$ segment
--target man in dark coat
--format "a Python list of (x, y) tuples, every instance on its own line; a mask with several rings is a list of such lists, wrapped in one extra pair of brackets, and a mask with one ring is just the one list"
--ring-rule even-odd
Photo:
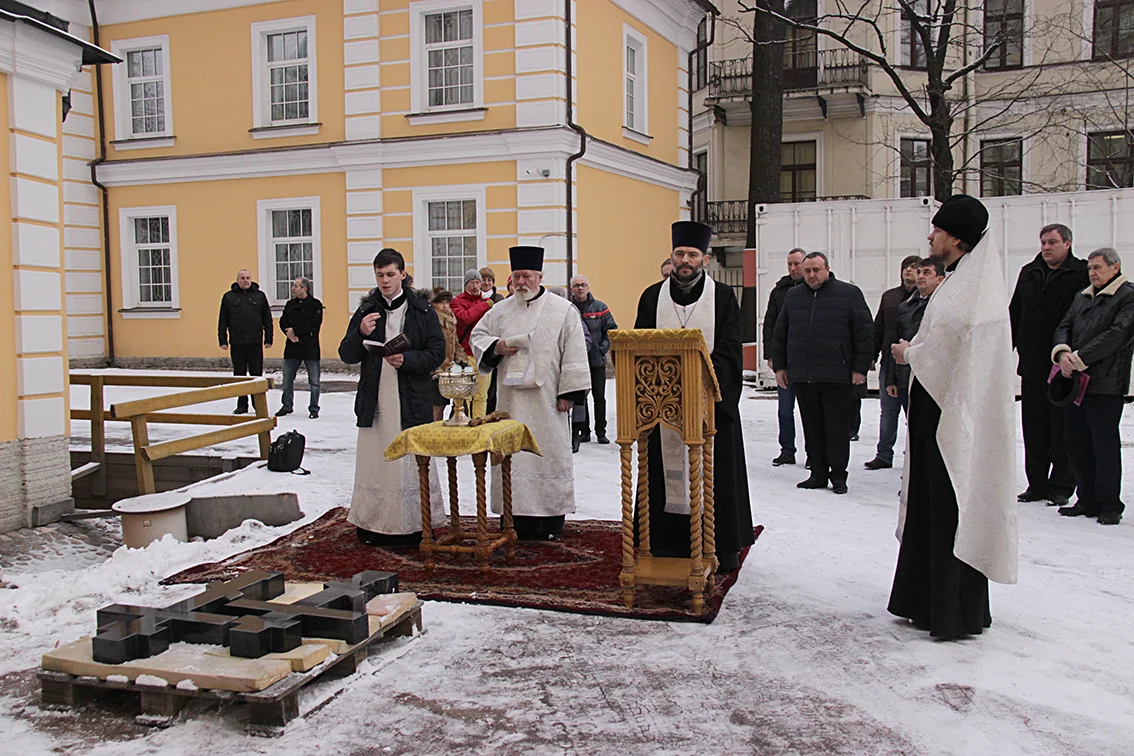
[[(922, 258), (914, 254), (902, 260), (900, 271), (900, 283), (882, 294), (874, 322), (874, 360), (879, 367), (880, 409), (879, 439), (875, 458), (865, 463), (865, 468), (873, 470), (891, 468), (893, 463), (893, 449), (896, 441), (900, 413), (908, 410), (904, 391), (895, 397), (883, 390), (889, 383), (889, 348), (897, 341), (897, 329), (898, 307), (914, 294), (918, 277), (918, 268)], [(852, 436), (857, 436), (859, 424), (854, 424)]]
[(1114, 248), (1100, 248), (1089, 254), (1087, 265), (1090, 286), (1078, 295), (1055, 331), (1052, 358), (1066, 378), (1078, 371), (1090, 378), (1082, 401), (1066, 405), (1067, 447), (1079, 494), (1075, 505), (1060, 507), (1059, 514), (1067, 516), (1092, 515), (1100, 524), (1115, 525), (1121, 521), (1124, 505), (1120, 499), (1122, 468), (1119, 424), (1130, 382), (1132, 356), (1134, 352), (1134, 287), (1120, 271), (1121, 261)]
[[(787, 265), (788, 273), (779, 279), (771, 291), (762, 327), (764, 353), (769, 369), (774, 369), (771, 357), (771, 349), (776, 321), (781, 310), (788, 290), (802, 283), (802, 267), (805, 251), (800, 248), (794, 248), (787, 254)], [(796, 449), (795, 441), (796, 433), (794, 409), (796, 401), (794, 392), (790, 385), (785, 388), (777, 387), (778, 410), (778, 440), (781, 452), (772, 462), (773, 466), (794, 465)]]
[(776, 323), (772, 344), (772, 360), (779, 387), (793, 386), (799, 403), (812, 475), (797, 487), (808, 489), (825, 489), (830, 483), (835, 494), (845, 494), (850, 450), (850, 426), (857, 386), (863, 385), (872, 360), (873, 336), (871, 314), (861, 291), (856, 285), (836, 280), (823, 253), (813, 252), (805, 257), (803, 265), (804, 286), (790, 289)]
[[(639, 299), (635, 328), (699, 327), (706, 336), (722, 399), (714, 405), (717, 434), (714, 439), (716, 552), (722, 573), (738, 568), (740, 552), (754, 542), (754, 536), (739, 409), (742, 383), (742, 328), (740, 307), (731, 288), (712, 281), (704, 270), (712, 232), (707, 225), (681, 220), (672, 226), (672, 273), (668, 278), (647, 288)], [(648, 455), (651, 541), (652, 555), (664, 557), (688, 557), (690, 553), (690, 520), (687, 501), (668, 501), (666, 479), (667, 461), (663, 455), (660, 430), (656, 429), (650, 435)]]
[[(384, 451), (403, 429), (433, 422), (433, 394), (431, 373), (446, 359), (446, 341), (439, 321), (431, 305), (405, 284), (404, 257), (394, 249), (383, 249), (373, 261), (377, 286), (364, 297), (353, 316), (339, 347), (339, 357), (347, 364), (362, 364), (355, 402), (358, 436), (355, 477), (349, 521), (357, 527), (359, 540), (370, 545), (399, 546), (419, 544), (422, 530), (417, 467), (411, 455), (390, 463), (384, 459)], [(437, 481), (431, 481), (435, 521), (444, 520), (444, 510)], [(385, 344), (404, 334), (404, 348), (388, 356), (382, 351)]]
[[(919, 328), (930, 298), (945, 277), (944, 265), (940, 261), (925, 257), (917, 266), (917, 290), (898, 306), (896, 322), (896, 341), (912, 341)], [(900, 365), (895, 362), (891, 350), (887, 347), (882, 354), (882, 362), (885, 381), (882, 388), (886, 395), (893, 399), (899, 400), (902, 407), (907, 408), (911, 371), (908, 365)]]
[(313, 295), (311, 280), (305, 277), (299, 277), (291, 284), (292, 297), (285, 306), (278, 325), (286, 338), (283, 365), (283, 380), (281, 406), (276, 417), (292, 414), (293, 408), (294, 381), (301, 363), (305, 366), (309, 385), (309, 418), (316, 419), (319, 414), (320, 375), (320, 345), (319, 338), (323, 315), (323, 304)]
[[(606, 357), (610, 347), (608, 332), (618, 327), (606, 303), (594, 298), (590, 290), (587, 276), (574, 276), (571, 282), (571, 300), (582, 316), (585, 334), (588, 338), (588, 359), (591, 375), (591, 394), (594, 407), (594, 427), (598, 444), (610, 444), (606, 432)], [(578, 442), (590, 442), (590, 417), (585, 401), (582, 408), (585, 414), (582, 423), (576, 424), (574, 430)]]
[(1055, 330), (1078, 294), (1088, 286), (1087, 263), (1072, 253), (1072, 231), (1063, 224), (1050, 224), (1040, 231), (1041, 250), (1035, 259), (1022, 268), (1009, 306), (1013, 343), (1018, 355), (1017, 373), (1021, 378), (1021, 407), (1026, 473), (1029, 487), (1017, 497), (1022, 502), (1047, 501), (1052, 505), (1065, 505), (1076, 487), (1065, 443), (1064, 408), (1053, 405), (1047, 398), (1048, 379), (1051, 369), (1051, 347)]
[[(263, 348), (272, 348), (274, 330), (273, 319), (267, 297), (252, 279), (248, 269), (241, 269), (237, 275), (237, 280), (222, 297), (218, 321), (218, 339), (221, 349), (230, 353), (234, 376), (263, 376)], [(246, 414), (249, 410), (249, 397), (243, 395), (237, 399), (237, 407), (234, 414)]]

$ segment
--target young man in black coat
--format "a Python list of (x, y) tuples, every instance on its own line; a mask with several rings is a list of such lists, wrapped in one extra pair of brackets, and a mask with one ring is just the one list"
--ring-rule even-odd
[[(237, 280), (222, 297), (218, 322), (218, 339), (221, 349), (230, 353), (234, 376), (263, 376), (263, 348), (272, 348), (274, 328), (272, 315), (267, 297), (252, 280), (250, 272), (245, 268), (237, 272)], [(243, 395), (237, 399), (237, 407), (233, 414), (246, 414), (249, 410), (249, 397)]]
[[(806, 251), (800, 248), (795, 248), (788, 252), (786, 261), (788, 273), (779, 279), (771, 291), (762, 327), (764, 353), (769, 369), (774, 369), (771, 357), (771, 346), (774, 336), (775, 325), (788, 291), (802, 283), (802, 265)], [(773, 466), (795, 465), (796, 444), (795, 409), (796, 398), (790, 384), (785, 388), (777, 387), (778, 411), (778, 440), (780, 447), (780, 453), (772, 462)]]
[(314, 420), (319, 414), (320, 372), (320, 348), (319, 337), (323, 315), (323, 304), (313, 296), (311, 280), (301, 276), (293, 281), (291, 289), (292, 297), (285, 306), (278, 325), (286, 338), (283, 365), (283, 379), (281, 408), (277, 413), (277, 417), (291, 414), (293, 410), (294, 381), (301, 363), (305, 365), (309, 386), (309, 417)]
[(1047, 400), (1047, 382), (1051, 369), (1051, 347), (1055, 330), (1078, 294), (1088, 286), (1087, 263), (1072, 253), (1072, 231), (1063, 224), (1050, 224), (1040, 231), (1041, 250), (1035, 259), (1022, 268), (1009, 306), (1013, 343), (1018, 355), (1017, 373), (1021, 378), (1021, 407), (1026, 473), (1029, 487), (1017, 497), (1022, 502), (1047, 501), (1052, 505), (1065, 505), (1076, 487), (1065, 443), (1065, 411)]
[[(433, 422), (432, 372), (444, 362), (446, 355), (445, 337), (433, 307), (406, 285), (404, 258), (396, 250), (384, 249), (373, 260), (377, 287), (364, 297), (354, 314), (339, 347), (340, 358), (347, 364), (362, 364), (355, 404), (358, 432), (355, 478), (349, 521), (357, 526), (359, 540), (370, 545), (413, 546), (420, 542), (422, 528), (417, 469), (411, 455), (390, 463), (383, 458), (385, 449), (403, 429)], [(445, 517), (438, 483), (434, 480), (430, 482), (435, 520)], [(406, 340), (405, 349), (383, 356), (380, 347), (401, 334)], [(364, 341), (374, 342), (369, 350)]]
[(861, 290), (856, 285), (836, 280), (823, 253), (813, 252), (805, 257), (803, 267), (804, 285), (789, 290), (777, 321), (773, 337), (772, 359), (779, 387), (794, 387), (803, 422), (806, 448), (811, 465), (811, 476), (797, 485), (800, 489), (825, 489), (830, 483), (835, 494), (845, 494), (850, 450), (850, 428), (857, 387), (864, 384), (873, 356), (874, 335), (871, 314)]

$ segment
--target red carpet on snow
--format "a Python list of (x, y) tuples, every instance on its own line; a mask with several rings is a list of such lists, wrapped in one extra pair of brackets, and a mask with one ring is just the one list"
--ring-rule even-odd
[[(415, 592), (423, 600), (489, 604), (653, 620), (712, 622), (741, 570), (715, 578), (715, 585), (705, 598), (705, 611), (700, 615), (693, 614), (688, 590), (647, 585), (637, 588), (634, 609), (627, 609), (622, 601), (619, 577), (621, 566), (621, 523), (595, 520), (566, 521), (563, 540), (556, 542), (518, 542), (514, 566), (506, 566), (502, 550), (493, 554), (491, 570), (486, 576), (479, 571), (472, 556), (437, 555), (435, 571), (427, 578), (417, 548), (379, 548), (358, 543), (354, 526), (347, 522), (347, 508), (336, 508), (309, 524), (266, 545), (217, 562), (195, 566), (165, 579), (162, 584), (199, 583), (230, 579), (250, 568), (283, 572), (289, 582), (324, 582), (348, 578), (366, 569), (397, 572), (401, 589)], [(475, 529), (475, 518), (463, 518), (466, 530)], [(746, 548), (740, 555), (741, 569), (748, 552)], [(756, 526), (755, 534), (758, 538), (764, 527)]]

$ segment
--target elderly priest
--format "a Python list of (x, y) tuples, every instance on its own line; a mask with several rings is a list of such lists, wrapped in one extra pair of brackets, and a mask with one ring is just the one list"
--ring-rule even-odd
[[(566, 514), (575, 512), (570, 414), (574, 404), (583, 402), (591, 380), (581, 318), (568, 300), (548, 294), (542, 285), (544, 251), (541, 247), (521, 246), (509, 249), (514, 295), (494, 305), (474, 327), (470, 339), (476, 362), (482, 374), (498, 370), (497, 407), (528, 426), (539, 445), (542, 456), (518, 455), (512, 462), (514, 528), (522, 540), (556, 540), (561, 537)], [(502, 497), (501, 480), (497, 474), (492, 481), (492, 506), (495, 513), (501, 512)]]
[[(716, 550), (721, 572), (736, 570), (740, 551), (753, 543), (754, 539), (739, 411), (742, 377), (742, 339), (741, 311), (731, 287), (717, 284), (705, 272), (711, 232), (709, 226), (690, 221), (680, 221), (672, 224), (672, 275), (646, 289), (639, 299), (635, 328), (699, 329), (705, 338), (723, 398), (714, 405), (717, 434), (714, 441), (715, 473), (715, 516)], [(690, 519), (687, 450), (677, 432), (664, 427), (651, 433), (649, 445), (649, 482), (651, 551), (655, 557), (688, 557), (690, 552)]]

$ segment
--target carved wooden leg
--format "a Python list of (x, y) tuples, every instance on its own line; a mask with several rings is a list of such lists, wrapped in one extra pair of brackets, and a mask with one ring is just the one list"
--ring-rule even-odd
[(651, 555), (649, 504), (648, 433), (643, 433), (638, 440), (638, 543), (639, 553), (647, 557)]
[(477, 503), (477, 537), (476, 555), (481, 572), (487, 573), (489, 569), (489, 558), (490, 550), (488, 546), (487, 496), (486, 489), (486, 466), (487, 452), (481, 452), (473, 456), (476, 479)]
[(511, 455), (506, 455), (501, 462), (500, 469), (502, 481), (502, 527), (503, 535), (507, 540), (505, 556), (508, 564), (512, 564), (515, 559), (515, 545), (517, 538), (515, 534), (512, 507)]
[(689, 587), (693, 594), (693, 613), (701, 613), (703, 606), (703, 592), (705, 581), (703, 573), (703, 510), (702, 487), (702, 447), (698, 444), (689, 444), (690, 496), (690, 505), (691, 553)]
[(454, 535), (459, 535), (461, 530), (459, 507), (459, 500), (457, 480), (457, 460), (453, 457), (448, 457), (447, 462), (450, 508), (450, 527)]
[[(635, 562), (633, 538), (633, 500), (631, 443), (620, 443), (622, 510), (622, 540), (623, 562), (620, 578), (624, 602), (628, 608), (633, 608), (635, 579)], [(643, 505), (648, 519), (648, 502), (641, 502), (639, 506)]]
[(431, 572), (434, 567), (434, 546), (432, 530), (429, 479), (429, 468), (430, 458), (426, 456), (416, 455), (418, 467), (422, 533), (422, 539), (420, 547), (420, 552), (423, 558), (424, 567), (427, 573)]
[(715, 499), (714, 476), (714, 434), (709, 434), (706, 439), (703, 453), (704, 461), (704, 481), (703, 485), (704, 505), (704, 555), (706, 563), (710, 568), (712, 574), (715, 574), (719, 566), (716, 554), (715, 531)]

